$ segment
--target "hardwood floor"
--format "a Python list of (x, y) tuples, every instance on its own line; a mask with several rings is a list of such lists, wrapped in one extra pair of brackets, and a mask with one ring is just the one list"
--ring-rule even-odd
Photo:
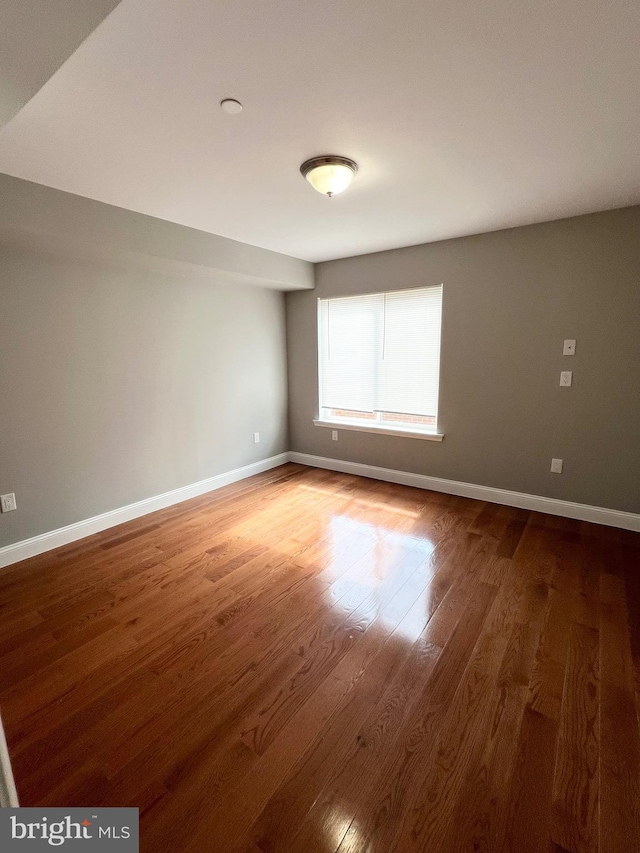
[(22, 805), (140, 806), (142, 850), (229, 853), (369, 853), (427, 851), (435, 853), (638, 853), (640, 843), (640, 535), (505, 507), (323, 471), (289, 465), (25, 562), (0, 574), (0, 704)]

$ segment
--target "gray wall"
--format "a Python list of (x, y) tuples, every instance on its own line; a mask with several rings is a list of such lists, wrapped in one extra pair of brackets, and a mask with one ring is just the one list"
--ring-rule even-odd
[[(593, 215), (324, 263), (316, 266), (316, 291), (287, 294), (290, 446), (291, 450), (640, 513), (640, 207)], [(331, 441), (330, 430), (311, 424), (317, 415), (316, 312), (318, 298), (406, 288), (444, 282), (439, 426), (446, 436), (442, 443), (340, 430), (338, 443)], [(577, 338), (576, 356), (562, 357), (564, 338)], [(573, 387), (559, 388), (560, 370), (573, 370)], [(562, 475), (549, 473), (551, 457), (565, 459)]]
[(223, 276), (225, 281), (271, 287), (277, 290), (314, 288), (314, 266), (309, 262), (157, 218), (6, 175), (0, 173), (0, 240), (3, 245), (34, 247), (60, 256), (71, 256), (99, 263), (107, 263), (141, 271), (172, 273), (217, 281)]
[[(16, 492), (18, 511), (0, 515), (0, 546), (5, 545), (286, 451), (286, 363), (284, 295), (274, 290), (108, 267), (97, 263), (4, 247), (0, 256), (0, 493)], [(261, 432), (261, 444), (253, 444), (253, 431)]]

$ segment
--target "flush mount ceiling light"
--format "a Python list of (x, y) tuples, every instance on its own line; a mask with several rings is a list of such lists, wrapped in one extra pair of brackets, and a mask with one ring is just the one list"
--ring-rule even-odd
[(332, 155), (326, 155), (312, 158), (304, 162), (300, 168), (301, 173), (317, 191), (330, 197), (347, 189), (358, 169), (356, 162), (348, 158)]

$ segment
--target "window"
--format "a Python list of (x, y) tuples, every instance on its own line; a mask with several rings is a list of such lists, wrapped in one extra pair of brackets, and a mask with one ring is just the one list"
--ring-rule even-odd
[(442, 285), (416, 289), (335, 299), (320, 299), (318, 310), (319, 360), (319, 424), (341, 425), (346, 428), (423, 434), (423, 437), (437, 436), (437, 417), (442, 297)]

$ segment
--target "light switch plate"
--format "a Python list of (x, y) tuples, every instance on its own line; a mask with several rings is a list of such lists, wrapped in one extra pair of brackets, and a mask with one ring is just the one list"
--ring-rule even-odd
[(2, 513), (13, 511), (17, 509), (15, 494), (11, 493), (0, 496), (0, 509)]
[(565, 339), (563, 346), (563, 355), (568, 356), (575, 355), (576, 347), (576, 339)]
[(562, 473), (563, 461), (564, 460), (560, 459), (552, 458), (551, 463), (551, 467), (550, 469), (552, 473)]
[(570, 387), (572, 384), (572, 371), (562, 371), (560, 377), (560, 387)]

